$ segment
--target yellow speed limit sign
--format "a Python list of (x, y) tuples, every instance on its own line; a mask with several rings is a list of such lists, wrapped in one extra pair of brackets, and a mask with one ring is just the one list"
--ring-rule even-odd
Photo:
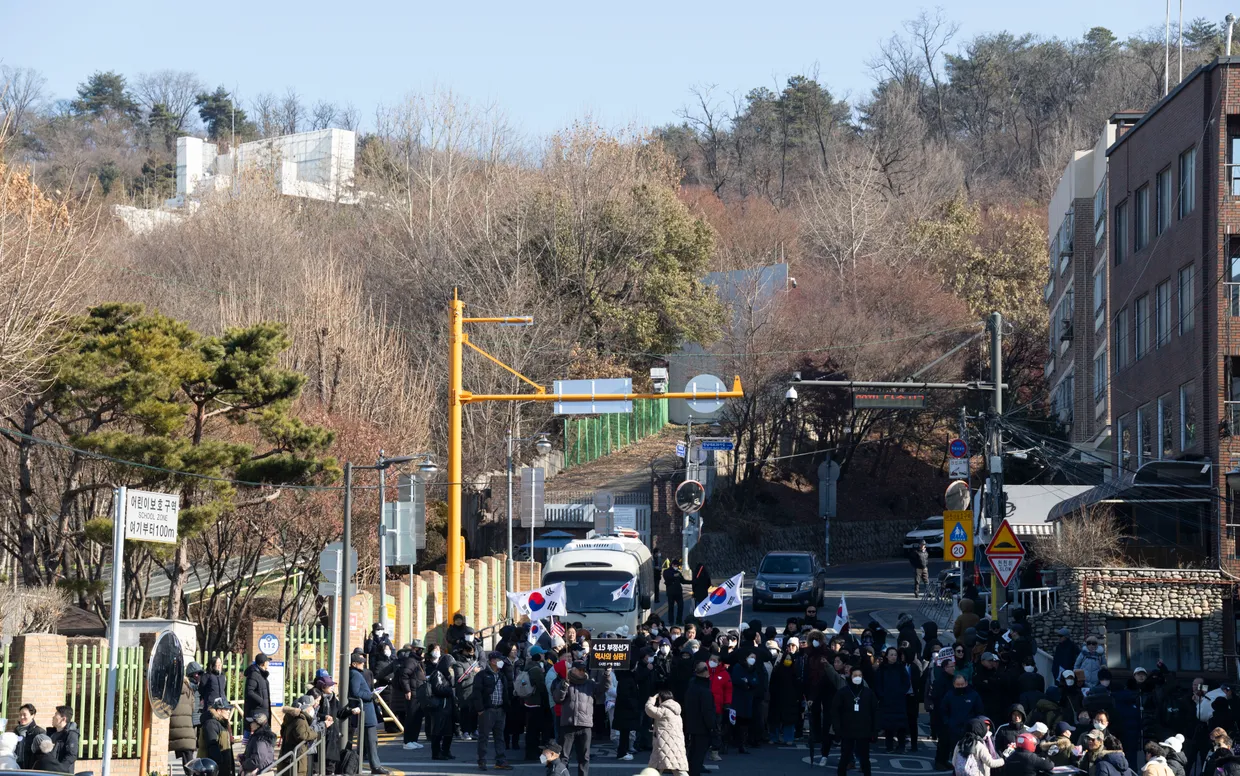
[(974, 545), (973, 514), (972, 510), (946, 510), (944, 514), (944, 531), (943, 540), (944, 560), (951, 561), (974, 561)]

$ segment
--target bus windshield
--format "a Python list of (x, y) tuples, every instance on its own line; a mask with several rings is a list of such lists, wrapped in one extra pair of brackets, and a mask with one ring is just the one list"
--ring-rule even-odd
[(550, 572), (543, 577), (541, 584), (545, 585), (560, 582), (565, 583), (566, 604), (569, 611), (580, 613), (620, 613), (633, 611), (636, 605), (636, 589), (631, 597), (613, 599), (613, 593), (633, 578), (629, 573), (621, 571), (583, 569)]

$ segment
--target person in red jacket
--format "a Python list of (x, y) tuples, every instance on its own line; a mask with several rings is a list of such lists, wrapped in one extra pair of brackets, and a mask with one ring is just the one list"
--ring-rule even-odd
[(716, 762), (722, 759), (720, 752), (723, 743), (728, 737), (723, 734), (734, 721), (730, 713), (733, 691), (731, 676), (727, 667), (723, 662), (719, 651), (715, 649), (710, 654), (708, 664), (709, 680), (719, 725), (712, 735), (709, 759)]

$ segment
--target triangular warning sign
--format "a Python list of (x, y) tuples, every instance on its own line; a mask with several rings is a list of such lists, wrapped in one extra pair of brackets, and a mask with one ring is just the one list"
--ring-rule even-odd
[(1023, 557), (1027, 552), (1006, 520), (1004, 520), (997, 531), (986, 549), (986, 556), (1002, 555)]
[(949, 535), (949, 541), (954, 542), (963, 542), (967, 541), (967, 535), (961, 523), (957, 523)]

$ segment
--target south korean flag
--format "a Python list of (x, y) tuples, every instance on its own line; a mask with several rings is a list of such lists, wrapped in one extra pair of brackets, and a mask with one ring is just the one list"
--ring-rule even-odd
[(710, 591), (706, 598), (695, 608), (694, 613), (696, 617), (704, 617), (717, 612), (740, 606), (742, 601), (742, 589), (744, 573), (742, 572), (727, 580)]

